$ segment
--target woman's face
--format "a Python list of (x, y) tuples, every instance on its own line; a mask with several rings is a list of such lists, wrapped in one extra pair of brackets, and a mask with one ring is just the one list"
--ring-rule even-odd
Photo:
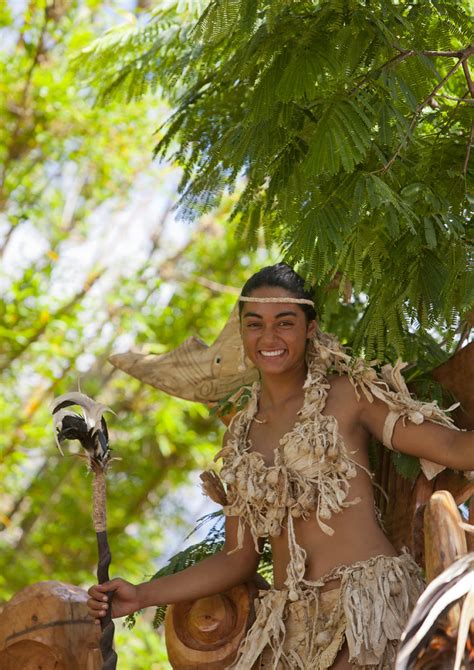
[[(262, 303), (244, 302), (241, 317), (241, 332), (245, 353), (252, 362), (262, 373), (271, 374), (277, 374), (294, 369), (299, 369), (305, 365), (305, 354), (307, 342), (314, 334), (316, 326), (316, 321), (307, 322), (305, 314), (299, 304), (282, 302)], [(294, 297), (290, 292), (278, 287), (263, 287), (253, 290), (251, 297), (270, 297)]]

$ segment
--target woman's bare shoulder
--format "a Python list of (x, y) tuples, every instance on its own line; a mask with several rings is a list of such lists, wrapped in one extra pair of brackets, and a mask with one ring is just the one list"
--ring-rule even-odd
[(328, 393), (328, 402), (332, 405), (338, 406), (344, 409), (346, 413), (352, 411), (356, 413), (360, 411), (360, 405), (359, 398), (351, 381), (347, 375), (331, 374), (333, 375), (328, 375), (328, 382), (330, 386)]
[(355, 395), (354, 387), (349, 378), (348, 375), (342, 374), (340, 375), (335, 373), (328, 375), (327, 379), (330, 386), (330, 391), (340, 393), (345, 393)]

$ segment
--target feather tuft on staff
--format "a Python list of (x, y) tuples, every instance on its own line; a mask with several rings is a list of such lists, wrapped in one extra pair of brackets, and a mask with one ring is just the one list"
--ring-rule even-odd
[[(66, 440), (78, 440), (86, 453), (90, 468), (97, 467), (104, 469), (110, 459), (111, 451), (108, 443), (109, 439), (107, 427), (103, 414), (108, 411), (114, 413), (110, 408), (93, 400), (83, 393), (77, 392), (72, 392), (61, 395), (53, 402), (51, 408), (55, 433), (56, 443), (61, 454), (64, 455), (60, 444)], [(67, 408), (78, 405), (82, 410), (82, 415)]]

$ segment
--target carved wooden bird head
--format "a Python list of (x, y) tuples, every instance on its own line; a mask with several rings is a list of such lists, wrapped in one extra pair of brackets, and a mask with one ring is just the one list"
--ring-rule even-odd
[[(113, 411), (104, 405), (96, 402), (83, 393), (77, 392), (72, 392), (59, 396), (52, 404), (52, 410), (56, 441), (59, 450), (62, 455), (61, 443), (67, 440), (78, 440), (86, 453), (90, 467), (96, 466), (104, 469), (110, 458), (110, 452), (107, 426), (103, 415), (105, 411)], [(79, 406), (82, 410), (82, 414), (66, 409), (72, 406)]]

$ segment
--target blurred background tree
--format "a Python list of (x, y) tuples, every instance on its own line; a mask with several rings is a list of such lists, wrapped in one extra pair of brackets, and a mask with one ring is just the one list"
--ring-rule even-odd
[[(81, 460), (70, 453), (63, 459), (54, 447), (49, 402), (55, 395), (81, 387), (84, 392), (114, 408), (117, 415), (109, 420), (114, 451), (122, 460), (115, 462), (109, 476), (109, 520), (114, 569), (138, 581), (152, 575), (186, 536), (199, 513), (200, 495), (196, 481), (189, 510), (176, 492), (197, 478), (192, 474), (208, 466), (220, 440), (221, 427), (205, 407), (175, 400), (115, 371), (107, 362), (108, 354), (140, 345), (159, 352), (175, 347), (192, 333), (212, 342), (235, 302), (232, 290), (240, 286), (255, 260), (222, 224), (234, 204), (228, 197), (218, 210), (190, 225), (177, 222), (172, 211), (180, 171), (171, 163), (153, 163), (149, 145), (154, 129), (170, 111), (162, 99), (146, 97), (129, 105), (110, 104), (106, 110), (93, 106), (93, 93), (69, 68), (70, 57), (104, 30), (133, 18), (121, 2), (79, 1), (4, 3), (1, 10), (0, 147), (0, 370), (2, 390), (0, 404), (0, 602), (29, 583), (50, 578), (87, 586), (94, 580), (96, 550), (90, 522), (90, 485)], [(168, 668), (162, 641), (142, 623), (132, 635), (118, 628), (119, 657), (126, 668)]]

